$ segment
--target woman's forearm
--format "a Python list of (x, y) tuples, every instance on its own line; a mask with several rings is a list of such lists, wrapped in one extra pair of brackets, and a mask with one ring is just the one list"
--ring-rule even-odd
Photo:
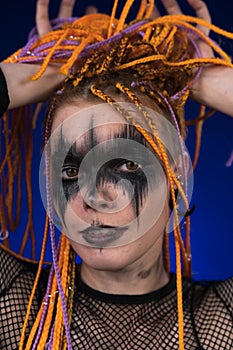
[(31, 77), (39, 70), (40, 66), (31, 64), (21, 64), (1, 63), (0, 67), (4, 75), (6, 80), (9, 98), (10, 101), (9, 108), (10, 109), (29, 104), (46, 100), (52, 93), (52, 92), (58, 88), (64, 79), (64, 75), (58, 73), (58, 66), (49, 66), (44, 73), (41, 78), (35, 81), (31, 81)]
[(192, 89), (192, 97), (198, 102), (205, 105), (217, 110), (223, 113), (233, 117), (233, 68), (216, 66), (212, 66), (204, 69), (202, 75), (200, 79)]

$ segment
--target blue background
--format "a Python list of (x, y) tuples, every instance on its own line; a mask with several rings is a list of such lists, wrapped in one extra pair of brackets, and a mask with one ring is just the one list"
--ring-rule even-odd
[[(233, 208), (232, 204), (233, 194), (233, 165), (227, 168), (225, 164), (233, 148), (233, 119), (217, 112), (214, 116), (206, 121), (204, 125), (200, 158), (194, 177), (194, 191), (192, 201), (196, 208), (191, 220), (191, 229), (193, 261), (193, 276), (197, 279), (223, 279), (233, 275)], [(34, 20), (36, 0), (2, 0), (0, 6), (0, 61), (26, 43), (27, 35), (34, 24)], [(37, 257), (40, 252), (40, 241), (43, 232), (44, 212), (38, 189), (38, 165), (40, 161), (41, 137), (41, 128), (40, 124), (35, 134), (35, 153), (33, 163), (33, 176), (34, 214), (35, 229), (38, 240)], [(233, 31), (232, 0), (208, 0), (207, 3), (211, 13), (213, 23), (229, 31)], [(96, 5), (100, 12), (110, 13), (112, 1), (95, 0), (91, 1), (77, 1), (74, 13), (76, 17), (83, 14), (86, 6), (90, 4)], [(233, 41), (215, 38), (228, 53), (231, 57), (233, 54)], [(191, 155), (193, 155), (194, 141), (194, 127), (190, 127), (187, 145)], [(195, 103), (190, 102), (186, 111), (188, 118), (194, 118), (197, 114), (197, 107)], [(59, 0), (51, 0), (50, 12), (51, 18), (55, 18), (59, 5)], [(10, 236), (13, 248), (17, 250), (19, 245), (16, 232)], [(193, 14), (192, 10), (183, 1), (179, 1), (186, 13)], [(26, 215), (22, 215), (21, 226), (17, 231), (21, 231), (25, 226)], [(159, 8), (163, 14), (163, 8), (159, 2)], [(23, 207), (24, 214), (27, 209)]]

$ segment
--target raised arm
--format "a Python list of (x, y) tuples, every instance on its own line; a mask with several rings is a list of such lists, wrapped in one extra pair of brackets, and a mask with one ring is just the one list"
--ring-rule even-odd
[[(39, 70), (39, 65), (31, 64), (21, 64), (1, 63), (0, 67), (5, 77), (10, 103), (8, 108), (14, 108), (31, 103), (38, 102), (45, 100), (60, 86), (65, 77), (58, 72), (58, 67), (53, 65), (49, 65), (42, 77), (34, 82), (29, 79)], [(40, 37), (50, 31), (51, 27), (48, 14), (49, 0), (37, 0), (36, 17), (36, 27)], [(64, 18), (72, 16), (73, 8), (75, 0), (62, 0), (61, 3), (58, 16), (60, 18)]]
[[(228, 67), (210, 65), (203, 68), (202, 73), (192, 89), (192, 95), (193, 99), (202, 104), (212, 108), (229, 115), (229, 116), (233, 116), (233, 69)], [(194, 10), (197, 16), (198, 17), (210, 23), (211, 21), (210, 15), (206, 4), (201, 0), (186, 0)], [(183, 14), (176, 0), (161, 0), (168, 14)], [(203, 57), (213, 57), (213, 51), (208, 45), (200, 40), (196, 42)], [(198, 27), (204, 34), (209, 35), (209, 29), (203, 26), (198, 25)], [(155, 6), (154, 13), (154, 18), (160, 16), (158, 9)]]
[(195, 100), (200, 103), (233, 117), (233, 69), (226, 67), (219, 67), (211, 66), (205, 68), (200, 79), (194, 86), (192, 91), (192, 95)]

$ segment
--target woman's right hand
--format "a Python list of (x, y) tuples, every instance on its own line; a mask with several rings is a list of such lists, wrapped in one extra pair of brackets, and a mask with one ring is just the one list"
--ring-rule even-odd
[[(40, 65), (36, 64), (14, 63), (1, 63), (0, 65), (6, 80), (10, 102), (9, 109), (18, 107), (32, 103), (44, 101), (50, 97), (53, 92), (57, 90), (66, 77), (60, 73), (57, 66), (53, 65), (49, 65), (43, 75), (37, 81), (32, 81), (31, 78), (34, 74), (38, 72)], [(40, 37), (52, 30), (49, 18), (49, 0), (37, 0), (36, 17), (36, 26), (39, 37)], [(58, 17), (61, 18), (66, 18), (72, 16), (75, 0), (62, 0), (60, 6)]]

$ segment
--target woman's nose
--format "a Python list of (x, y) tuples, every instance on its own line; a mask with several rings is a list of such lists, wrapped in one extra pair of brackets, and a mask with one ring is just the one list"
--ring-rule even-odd
[(101, 211), (108, 212), (109, 209), (111, 212), (115, 205), (115, 199), (113, 195), (114, 194), (109, 192), (112, 192), (105, 189), (101, 189), (95, 188), (96, 189), (88, 190), (86, 192), (84, 198), (83, 198), (85, 203), (88, 207), (93, 209), (97, 211)]

